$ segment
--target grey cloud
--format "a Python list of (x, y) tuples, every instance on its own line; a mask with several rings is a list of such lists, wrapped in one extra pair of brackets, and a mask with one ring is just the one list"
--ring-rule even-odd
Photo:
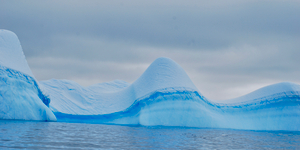
[[(115, 5), (109, 4), (107, 7), (98, 2), (95, 7), (91, 3), (78, 5), (72, 5), (62, 4), (58, 2), (55, 6), (52, 2), (48, 5), (40, 3), (34, 5), (25, 3), (31, 10), (23, 10), (16, 14), (7, 15), (14, 18), (15, 25), (23, 24), (25, 28), (34, 34), (39, 33), (34, 37), (52, 36), (55, 34), (86, 34), (103, 37), (110, 39), (127, 39), (150, 45), (179, 47), (189, 49), (209, 49), (229, 46), (241, 40), (251, 40), (249, 37), (257, 38), (253, 34), (257, 36), (268, 34), (271, 36), (289, 36), (294, 35), (299, 36), (295, 30), (299, 30), (298, 26), (299, 24), (298, 14), (300, 14), (298, 9), (299, 4), (275, 2), (271, 4), (266, 2), (262, 3), (254, 2), (243, 3), (235, 7), (231, 7), (210, 11), (189, 5), (185, 7), (176, 6), (174, 7), (163, 7), (159, 6), (146, 7), (142, 5), (132, 6), (128, 8), (120, 5)], [(27, 32), (27, 36), (31, 34)]]
[(83, 85), (89, 85), (94, 83), (120, 79), (131, 82), (137, 79), (152, 61), (161, 56), (169, 57), (177, 62), (184, 68), (201, 92), (210, 98), (222, 99), (234, 97), (249, 92), (264, 85), (285, 81), (300, 83), (298, 75), (300, 71), (298, 66), (300, 53), (299, 49), (300, 31), (299, 7), (300, 3), (296, 1), (255, 1), (251, 0), (241, 1), (237, 0), (223, 1), (148, 1), (144, 2), (136, 1), (113, 1), (2, 1), (0, 7), (0, 28), (4, 28), (15, 32), (19, 37), (30, 66), (38, 80), (44, 80), (52, 78), (71, 79), (76, 81)]

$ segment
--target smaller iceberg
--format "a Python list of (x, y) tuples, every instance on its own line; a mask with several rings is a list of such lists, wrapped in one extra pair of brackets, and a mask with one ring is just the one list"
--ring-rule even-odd
[(17, 37), (13, 32), (5, 30), (0, 30), (0, 119), (30, 120), (49, 121), (56, 121), (56, 118), (52, 111), (48, 108), (50, 101), (48, 97), (43, 94), (28, 65), (24, 55), (19, 41)]

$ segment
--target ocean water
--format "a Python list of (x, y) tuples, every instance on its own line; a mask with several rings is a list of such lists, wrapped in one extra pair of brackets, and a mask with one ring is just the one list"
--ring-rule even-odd
[(133, 126), (108, 125), (96, 124), (67, 123), (57, 122), (43, 122), (21, 121), (14, 121), (0, 120), (0, 149), (85, 149), (300, 149), (300, 132), (286, 131), (253, 131), (243, 130), (221, 129), (194, 128), (172, 127), (155, 127)]

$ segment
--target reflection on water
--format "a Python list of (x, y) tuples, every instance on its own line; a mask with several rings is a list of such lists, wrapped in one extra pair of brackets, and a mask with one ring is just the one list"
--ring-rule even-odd
[(96, 149), (104, 148), (121, 149), (300, 149), (300, 132), (276, 131), (250, 131), (240, 130), (218, 129), (181, 128), (177, 127), (146, 127), (109, 125), (69, 123), (49, 122), (33, 122), (0, 120), (0, 149), (14, 148), (17, 149)]

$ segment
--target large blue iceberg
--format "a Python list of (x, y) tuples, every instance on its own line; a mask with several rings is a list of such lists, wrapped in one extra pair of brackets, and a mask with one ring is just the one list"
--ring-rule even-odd
[[(219, 128), (248, 129), (253, 130), (287, 130), (300, 131), (300, 85), (287, 82), (279, 83), (262, 88), (244, 96), (234, 99), (219, 101), (209, 100), (200, 93), (183, 69), (176, 63), (168, 58), (157, 58), (135, 82), (131, 84), (120, 80), (92, 85), (87, 87), (81, 86), (75, 82), (67, 80), (56, 80), (54, 79), (37, 83), (32, 74), (29, 68), (21, 73), (14, 73), (15, 78), (19, 80), (22, 76), (30, 77), (31, 85), (37, 90), (32, 90), (33, 95), (39, 98), (35, 103), (43, 103), (46, 109), (49, 103), (49, 108), (54, 114), (58, 121), (64, 122), (87, 123), (121, 124), (128, 125), (161, 126), (182, 126), (186, 127)], [(2, 82), (6, 89), (10, 87), (18, 88), (21, 85), (15, 84), (9, 84)], [(10, 107), (8, 103), (3, 106), (0, 102), (0, 114), (6, 107)], [(16, 68), (6, 65), (5, 68), (15, 69), (20, 71), (22, 67)], [(10, 76), (10, 73), (1, 71), (1, 76)], [(0, 100), (11, 99), (9, 95)], [(30, 88), (20, 88), (20, 91), (25, 90), (30, 90)], [(18, 109), (18, 107), (10, 106), (14, 109)], [(0, 90), (1, 94), (4, 93), (2, 88)], [(6, 118), (0, 116), (1, 120)], [(46, 100), (48, 96), (51, 100)], [(10, 88), (8, 91), (13, 92)]]

